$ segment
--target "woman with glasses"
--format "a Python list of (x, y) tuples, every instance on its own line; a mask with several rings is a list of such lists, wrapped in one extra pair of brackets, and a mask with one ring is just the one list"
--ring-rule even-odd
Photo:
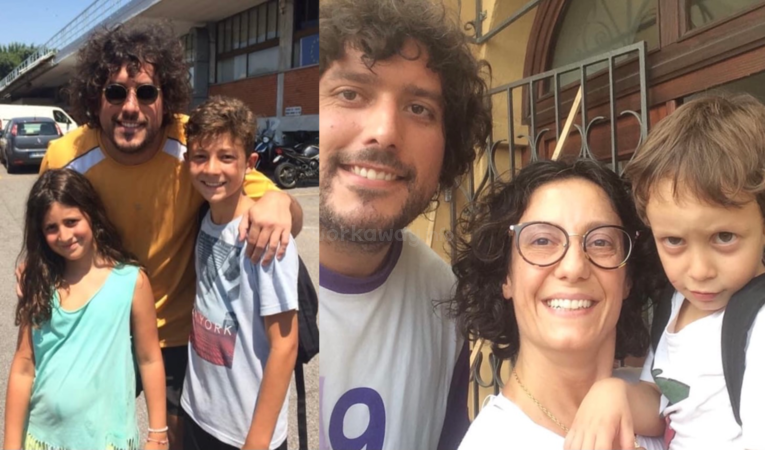
[[(495, 356), (509, 361), (513, 371), (498, 396), (489, 397), (468, 432), (459, 449), (563, 449), (565, 437), (584, 396), (595, 381), (612, 375), (614, 358), (645, 355), (650, 339), (642, 314), (648, 304), (648, 294), (663, 285), (664, 278), (653, 244), (636, 212), (627, 187), (617, 175), (597, 162), (581, 160), (575, 162), (543, 161), (529, 164), (509, 183), (499, 182), (467, 211), (461, 222), (453, 269), (459, 280), (452, 308), (463, 333), (473, 339), (482, 338), (492, 342)], [(594, 448), (663, 448), (661, 440), (631, 436), (619, 436), (617, 442), (587, 443)]]

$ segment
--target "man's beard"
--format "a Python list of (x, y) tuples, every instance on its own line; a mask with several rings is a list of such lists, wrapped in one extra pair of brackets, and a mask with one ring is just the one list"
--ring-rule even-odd
[[(156, 142), (157, 137), (161, 131), (161, 127), (153, 130), (147, 125), (144, 129), (145, 136), (142, 141), (138, 142), (134, 137), (127, 145), (123, 145), (118, 142), (116, 138), (116, 124), (113, 123), (108, 133), (104, 133), (110, 142), (116, 150), (124, 154), (132, 155), (141, 153)], [(122, 141), (125, 141), (124, 136)]]
[[(322, 240), (328, 241), (366, 253), (374, 253), (395, 240), (402, 240), (401, 230), (409, 224), (428, 207), (435, 193), (416, 185), (417, 175), (415, 169), (404, 167), (392, 154), (376, 150), (365, 150), (359, 155), (363, 158), (356, 162), (378, 162), (406, 173), (408, 196), (400, 211), (390, 218), (374, 212), (352, 219), (342, 216), (330, 207), (330, 199), (333, 189), (332, 183), (341, 165), (347, 164), (341, 152), (329, 156), (324, 163), (320, 184), (320, 223)], [(352, 190), (360, 198), (363, 208), (376, 199), (388, 195), (377, 190), (358, 188)]]

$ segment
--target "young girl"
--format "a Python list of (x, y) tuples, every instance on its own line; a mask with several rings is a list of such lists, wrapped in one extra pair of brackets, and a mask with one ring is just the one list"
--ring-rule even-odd
[(35, 182), (27, 202), (23, 257), (22, 294), (16, 310), (16, 324), (20, 326), (16, 353), (12, 363), (7, 392), (4, 449), (137, 449), (141, 447), (135, 412), (135, 373), (132, 349), (133, 344), (142, 381), (145, 388), (149, 418), (147, 449), (167, 449), (164, 367), (158, 341), (154, 300), (148, 279), (136, 260), (124, 250), (119, 234), (107, 219), (102, 203), (87, 178), (73, 171), (65, 169), (47, 171)]

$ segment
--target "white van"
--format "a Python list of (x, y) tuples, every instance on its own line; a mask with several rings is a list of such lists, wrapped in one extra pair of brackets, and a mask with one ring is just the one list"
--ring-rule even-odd
[(58, 125), (62, 133), (65, 134), (76, 129), (78, 125), (70, 116), (59, 107), (51, 106), (25, 105), (5, 104), (0, 104), (0, 129), (3, 129), (8, 120), (18, 117), (44, 117), (53, 119)]

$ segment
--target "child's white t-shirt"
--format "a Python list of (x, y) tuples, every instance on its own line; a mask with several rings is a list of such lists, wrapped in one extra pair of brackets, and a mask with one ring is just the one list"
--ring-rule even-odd
[[(189, 346), (189, 359), (181, 401), (181, 405), (191, 419), (205, 431), (221, 442), (238, 448), (243, 445), (249, 430), (270, 352), (270, 345), (263, 317), (298, 309), (297, 285), (299, 262), (295, 241), (291, 238), (284, 257), (265, 266), (250, 261), (243, 250), (245, 243), (238, 240), (238, 230), (241, 216), (224, 225), (213, 224), (209, 211), (203, 220), (195, 248), (197, 282), (196, 297), (192, 317), (193, 323)], [(288, 417), (288, 393), (280, 410), (269, 448), (278, 448), (287, 437)]]
[(765, 309), (761, 310), (750, 329), (748, 342), (740, 412), (743, 425), (739, 426), (735, 420), (723, 372), (721, 348), (721, 331), (725, 310), (721, 310), (687, 325), (679, 332), (674, 332), (677, 315), (685, 298), (677, 291), (672, 298), (672, 314), (655, 352), (651, 351), (644, 365), (641, 380), (657, 384), (662, 392), (660, 412), (669, 419), (666, 435), (670, 450), (725, 449), (765, 449)]

